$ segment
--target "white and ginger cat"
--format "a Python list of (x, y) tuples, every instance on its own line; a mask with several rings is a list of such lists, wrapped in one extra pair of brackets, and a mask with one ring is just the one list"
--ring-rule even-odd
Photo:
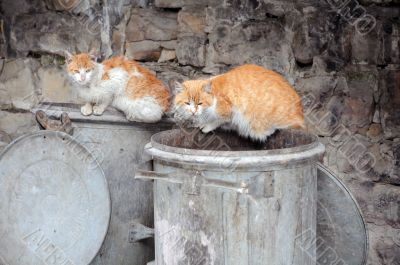
[(219, 127), (236, 131), (242, 136), (256, 140), (263, 141), (277, 129), (292, 128), (304, 128), (304, 116), (300, 97), (296, 92), (282, 76), (275, 72), (256, 65), (243, 65), (221, 75), (205, 80), (191, 80), (175, 84), (174, 117), (178, 123), (188, 121), (195, 127), (201, 128), (202, 132), (207, 133)]
[(152, 123), (160, 120), (169, 107), (170, 94), (168, 89), (151, 72), (134, 61), (128, 60), (123, 57), (118, 57), (107, 60), (101, 63), (97, 63), (91, 55), (85, 53), (73, 55), (66, 52), (67, 66), (67, 70), (70, 77), (74, 82), (80, 97), (87, 102), (81, 109), (82, 115), (102, 115), (106, 108), (110, 105), (124, 112), (127, 119), (131, 121), (146, 122)]

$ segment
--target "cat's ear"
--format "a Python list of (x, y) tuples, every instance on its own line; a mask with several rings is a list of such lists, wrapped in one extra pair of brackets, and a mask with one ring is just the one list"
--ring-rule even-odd
[(64, 51), (64, 55), (65, 59), (68, 64), (72, 61), (73, 55), (68, 51)]
[(98, 55), (94, 54), (89, 54), (92, 61), (93, 60), (94, 62), (98, 62), (97, 61), (99, 57)]
[(98, 51), (94, 49), (93, 49), (89, 51), (89, 55), (91, 59), (95, 62), (97, 62), (98, 58), (100, 58), (100, 55)]
[(180, 93), (183, 92), (184, 88), (183, 89), (183, 84), (180, 82), (176, 80), (174, 80), (172, 85), (173, 89), (173, 94), (175, 94), (175, 95)]
[(207, 93), (211, 93), (212, 87), (211, 81), (209, 82), (203, 86), (203, 90)]

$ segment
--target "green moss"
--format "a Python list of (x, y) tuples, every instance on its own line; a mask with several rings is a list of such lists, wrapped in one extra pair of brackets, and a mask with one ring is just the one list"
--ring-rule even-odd
[(65, 58), (61, 56), (57, 55), (55, 57), (55, 63), (58, 65), (63, 65), (67, 62), (65, 62)]

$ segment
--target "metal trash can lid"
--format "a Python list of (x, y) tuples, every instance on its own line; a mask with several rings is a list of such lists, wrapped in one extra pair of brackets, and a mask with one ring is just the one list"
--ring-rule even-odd
[(92, 261), (101, 247), (108, 229), (111, 209), (109, 189), (103, 172), (92, 154), (70, 136), (64, 133), (51, 131), (41, 131), (18, 138), (0, 154), (0, 262), (9, 265), (39, 265), (43, 264), (86, 265)]
[(318, 164), (318, 176), (317, 180), (318, 190), (317, 221), (317, 261), (330, 260), (335, 264), (362, 265), (366, 264), (368, 248), (368, 238), (366, 226), (359, 207), (357, 203), (349, 191), (334, 173), (321, 164)]

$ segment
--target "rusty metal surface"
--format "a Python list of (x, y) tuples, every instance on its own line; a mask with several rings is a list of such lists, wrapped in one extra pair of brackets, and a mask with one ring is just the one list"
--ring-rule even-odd
[(104, 175), (99, 165), (90, 152), (70, 136), (64, 133), (51, 131), (43, 131), (20, 137), (10, 144), (0, 155), (0, 217), (0, 257), (6, 265), (34, 265), (49, 264), (88, 265), (95, 256), (103, 243), (108, 228), (110, 216), (110, 198), (108, 186)]
[(317, 256), (320, 261), (329, 261), (322, 264), (333, 264), (356, 265), (362, 265), (366, 264), (368, 248), (368, 238), (366, 226), (359, 207), (350, 192), (334, 173), (324, 166), (320, 164), (318, 166), (318, 195), (317, 228), (317, 234), (320, 246), (317, 250)]

